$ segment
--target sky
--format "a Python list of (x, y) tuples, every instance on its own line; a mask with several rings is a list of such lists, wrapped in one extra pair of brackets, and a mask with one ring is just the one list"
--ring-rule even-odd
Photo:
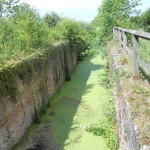
[[(47, 12), (54, 11), (61, 15), (65, 16), (63, 17), (68, 17), (74, 19), (82, 21), (81, 20), (88, 22), (92, 21), (94, 18), (98, 13), (98, 6), (100, 6), (102, 1), (103, 0), (22, 0), (20, 1), (25, 2), (38, 9), (41, 15), (43, 15)], [(138, 7), (139, 9), (144, 10), (150, 7), (150, 0), (141, 0), (142, 5)]]

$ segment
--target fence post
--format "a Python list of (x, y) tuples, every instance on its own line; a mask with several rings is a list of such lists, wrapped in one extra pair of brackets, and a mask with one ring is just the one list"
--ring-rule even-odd
[(118, 42), (120, 48), (121, 46), (121, 32), (119, 28), (118, 30)]
[(117, 38), (117, 29), (113, 28), (113, 39), (116, 40)]
[(139, 75), (139, 66), (137, 61), (138, 53), (138, 45), (139, 41), (138, 36), (132, 35), (132, 45), (133, 43), (132, 49), (133, 53), (132, 53), (133, 67), (133, 75), (134, 77), (138, 77)]
[(115, 41), (116, 37), (115, 28), (113, 28), (113, 38)]
[(126, 48), (127, 44), (127, 36), (125, 32), (123, 30), (123, 48), (127, 49)]
[(117, 28), (115, 29), (116, 41), (119, 42), (119, 38), (118, 29)]

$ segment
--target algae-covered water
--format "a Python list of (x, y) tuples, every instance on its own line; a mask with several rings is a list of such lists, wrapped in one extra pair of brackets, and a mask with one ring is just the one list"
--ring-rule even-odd
[(106, 60), (102, 59), (99, 54), (90, 54), (85, 57), (83, 61), (79, 62), (73, 72), (71, 77), (71, 81), (66, 81), (62, 86), (57, 93), (51, 100), (51, 106), (47, 110), (45, 115), (41, 119), (41, 123), (32, 125), (24, 137), (15, 149), (38, 150), (42, 150), (46, 149), (51, 150), (96, 150), (110, 150), (107, 148), (106, 141), (102, 137), (93, 135), (93, 134), (86, 131), (85, 130), (88, 126), (100, 120), (106, 119), (103, 113), (104, 109), (103, 108), (108, 102), (112, 97), (109, 92), (105, 88), (100, 85), (100, 83), (105, 74), (105, 69), (103, 69), (103, 66), (106, 65)]

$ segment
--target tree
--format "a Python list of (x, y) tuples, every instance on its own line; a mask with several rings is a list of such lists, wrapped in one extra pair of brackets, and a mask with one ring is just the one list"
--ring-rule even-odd
[(98, 11), (99, 11), (97, 16), (96, 17), (92, 22), (95, 27), (96, 29), (97, 27), (97, 33), (99, 37), (102, 41), (112, 33), (112, 29), (114, 26), (129, 27), (130, 25), (129, 20), (130, 16), (136, 12), (136, 6), (139, 5), (139, 0), (104, 0), (102, 4), (99, 8)]
[(56, 24), (60, 22), (62, 19), (56, 12), (52, 11), (51, 13), (46, 13), (44, 17), (45, 24), (46, 22), (50, 28), (56, 26)]
[(130, 21), (132, 24), (131, 25), (131, 29), (135, 30), (139, 30), (138, 29), (143, 27), (142, 22), (142, 20), (141, 15), (135, 15), (137, 16), (132, 16), (130, 17)]
[(149, 32), (150, 32), (150, 8), (148, 8), (141, 16), (142, 23), (143, 25), (144, 31)]
[(0, 17), (1, 19), (3, 15), (8, 13), (12, 13), (13, 8), (14, 8), (19, 1), (20, 0), (0, 0)]

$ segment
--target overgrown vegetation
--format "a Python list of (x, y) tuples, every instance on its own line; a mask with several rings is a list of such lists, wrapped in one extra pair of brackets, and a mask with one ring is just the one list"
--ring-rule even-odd
[(150, 32), (150, 8), (149, 8), (143, 12), (141, 12), (139, 11), (136, 15), (130, 16), (129, 22), (130, 20), (131, 24), (130, 22), (131, 25), (130, 28), (134, 30), (141, 30), (146, 32)]
[[(149, 32), (150, 22), (150, 13), (149, 9), (142, 13), (136, 11), (136, 6), (138, 6), (140, 1), (121, 0), (117, 1), (104, 0), (102, 4), (99, 8), (99, 12), (92, 23), (96, 30), (95, 35), (96, 33), (96, 38), (94, 39), (95, 43), (93, 44), (102, 46), (105, 44), (111, 39), (112, 39), (112, 29), (114, 26), (118, 26), (123, 28), (127, 28), (135, 30), (140, 30), (144, 31)], [(137, 84), (133, 79), (132, 81), (134, 86), (131, 85), (131, 81), (129, 81), (131, 78), (131, 72), (126, 71), (130, 68), (126, 70), (119, 68), (115, 70), (117, 75), (118, 76), (114, 78), (115, 82), (123, 82), (123, 86), (126, 85), (125, 90), (128, 94), (126, 95), (129, 95), (129, 101), (131, 105), (131, 109), (133, 112), (133, 118), (135, 115), (134, 121), (140, 126), (141, 132), (140, 137), (142, 145), (143, 144), (148, 144), (149, 140), (149, 135), (145, 131), (149, 131), (147, 123), (148, 123), (149, 105), (149, 85), (145, 79), (149, 79), (149, 76), (145, 75), (145, 73), (143, 79), (146, 81), (141, 81)], [(112, 143), (108, 146), (114, 145), (110, 148), (115, 149), (115, 141), (109, 139), (111, 137), (111, 138), (112, 139), (116, 139), (112, 137), (110, 136), (112, 135), (111, 128), (112, 129), (108, 124), (112, 121), (109, 120), (109, 123), (107, 121), (103, 122), (100, 122), (92, 125), (88, 128), (86, 130), (96, 135), (98, 135), (102, 136)], [(150, 64), (149, 59), (150, 53), (149, 49), (150, 49), (149, 43), (150, 43), (149, 41), (143, 40), (140, 39), (139, 50), (139, 54), (142, 59), (149, 64)], [(126, 64), (128, 60), (127, 59), (126, 57), (121, 57), (121, 60), (119, 60), (121, 64), (122, 65)], [(131, 40), (131, 35), (128, 35), (128, 40)], [(128, 47), (132, 47), (132, 43), (129, 43)], [(145, 126), (143, 121), (143, 120), (145, 121)]]
[(130, 16), (133, 14), (137, 13), (136, 9), (135, 9), (139, 4), (139, 0), (104, 0), (102, 4), (99, 8), (98, 10), (98, 14), (93, 21), (92, 25), (96, 28), (97, 32), (96, 31), (98, 38), (99, 36), (100, 43), (102, 42), (106, 42), (110, 39), (112, 38), (112, 29), (114, 26), (118, 26), (126, 28), (129, 28), (131, 24), (130, 20)]
[(87, 48), (88, 42), (88, 36), (86, 28), (83, 27), (81, 23), (68, 19), (60, 17), (57, 13), (54, 12), (48, 13), (42, 18), (39, 14), (37, 10), (25, 3), (20, 4), (16, 4), (16, 0), (14, 3), (10, 3), (7, 9), (6, 2), (5, 4), (1, 2), (1, 7), (3, 7), (2, 13), (3, 12), (5, 12), (0, 19), (0, 67), (1, 67), (9, 61), (16, 61), (23, 58), (24, 56), (29, 55), (35, 52), (40, 51), (40, 49), (44, 49), (51, 45), (54, 41), (64, 40), (68, 40), (71, 44), (75, 44), (75, 43), (80, 41), (80, 43), (82, 42)]
[(136, 30), (143, 30), (147, 32), (149, 32), (150, 24), (150, 9), (147, 9), (145, 12), (141, 13), (141, 11), (136, 9), (139, 4), (140, 6), (140, 0), (104, 0), (98, 9), (98, 14), (94, 19), (92, 22), (92, 25), (95, 29), (95, 37), (94, 42), (96, 42), (97, 40), (98, 45), (102, 45), (107, 43), (112, 37), (112, 31), (113, 27), (117, 26), (119, 27), (131, 29)]
[[(82, 44), (86, 48), (94, 49), (98, 49), (100, 45), (104, 47), (107, 42), (112, 38), (112, 29), (114, 26), (118, 26), (126, 28), (139, 28), (145, 31), (150, 32), (149, 28), (150, 22), (150, 9), (141, 14), (136, 11), (136, 8), (139, 4), (140, 0), (104, 0), (102, 4), (98, 10), (98, 14), (92, 22), (92, 25), (86, 23), (80, 22), (59, 16), (57, 13), (53, 12), (48, 13), (43, 17), (40, 16), (37, 10), (25, 3), (18, 4), (19, 0), (0, 0), (0, 92), (0, 97), (4, 97), (9, 93), (12, 97), (16, 95), (17, 89), (16, 82), (17, 74), (21, 78), (29, 77), (32, 70), (41, 68), (38, 64), (38, 68), (33, 68), (33, 64), (35, 63), (39, 64), (41, 62), (37, 62), (37, 59), (42, 60), (42, 56), (47, 55), (47, 51), (50, 51), (52, 43), (63, 41), (68, 41), (72, 45), (78, 45), (78, 43)], [(115, 111), (114, 104), (111, 99), (108, 106), (104, 108), (104, 113), (107, 119), (91, 125), (91, 126), (85, 130), (94, 134), (94, 135), (101, 136), (107, 140), (107, 144), (110, 149), (117, 149), (118, 147), (117, 137), (115, 131), (116, 128), (115, 123)], [(148, 46), (143, 42), (141, 43), (142, 51), (140, 51), (140, 55), (149, 63), (149, 55), (150, 55)], [(126, 78), (130, 75), (123, 71), (118, 69), (117, 75), (121, 78)], [(107, 77), (100, 84), (107, 88), (111, 85), (107, 75)], [(105, 48), (102, 48), (101, 54), (105, 57), (107, 52)], [(36, 121), (39, 122), (39, 112), (36, 112)], [(126, 63), (127, 59), (122, 57), (122, 64)]]
[[(116, 42), (112, 46), (111, 44), (110, 52), (111, 56), (115, 54), (117, 55), (113, 57), (114, 61), (113, 59), (114, 64), (112, 65), (113, 77), (114, 84), (117, 85), (117, 94), (119, 101), (117, 102), (121, 103), (119, 105), (120, 109), (119, 113), (121, 114), (122, 108), (126, 100), (127, 100), (130, 107), (129, 109), (131, 120), (132, 118), (133, 123), (137, 125), (140, 130), (140, 134), (138, 135), (140, 139), (140, 144), (141, 148), (144, 145), (149, 145), (149, 115), (150, 111), (149, 107), (150, 103), (149, 104), (150, 92), (150, 86), (147, 80), (148, 76), (145, 79), (145, 73), (143, 77), (143, 71), (141, 68), (141, 72), (142, 72), (139, 76), (143, 78), (134, 79), (132, 75), (132, 64), (130, 63), (130, 59), (128, 55), (125, 55), (125, 53), (123, 53), (123, 49), (119, 48)], [(125, 56), (126, 62), (125, 60), (126, 64), (122, 63), (122, 58), (123, 60)]]
[[(41, 55), (43, 50), (49, 49), (50, 45), (53, 43), (64, 40), (68, 41), (72, 45), (80, 43), (86, 48), (98, 48), (101, 43), (103, 47), (110, 38), (112, 34), (112, 26), (130, 27), (131, 15), (137, 11), (134, 8), (139, 4), (139, 0), (129, 1), (131, 0), (123, 0), (117, 1), (111, 0), (104, 0), (102, 4), (98, 10), (99, 12), (91, 24), (80, 22), (59, 16), (58, 14), (54, 12), (46, 13), (44, 17), (40, 16), (38, 11), (25, 3), (19, 3), (19, 0), (5, 1), (1, 0), (0, 3), (0, 65), (0, 69), (2, 73), (1, 81), (5, 78), (3, 75), (5, 71), (2, 69), (11, 67), (26, 59), (28, 56), (37, 54)], [(148, 18), (148, 10), (147, 13), (143, 13), (144, 18)], [(103, 53), (105, 58), (106, 51), (104, 49)], [(8, 69), (11, 75), (11, 69)], [(14, 78), (16, 78), (14, 74)], [(6, 85), (6, 89), (8, 88)]]
[(63, 18), (54, 12), (46, 13), (44, 17), (40, 16), (38, 11), (26, 3), (21, 3), (20, 5), (19, 0), (4, 1), (2, 0), (0, 2), (0, 84), (0, 96), (2, 97), (7, 95), (14, 95), (15, 91), (17, 91), (16, 83), (16, 79), (18, 75), (22, 78), (28, 75), (31, 71), (35, 69), (32, 64), (37, 63), (39, 67), (37, 59), (41, 60), (44, 55), (49, 51), (52, 51), (52, 46), (55, 43), (59, 43), (63, 41), (67, 41), (72, 45), (83, 45), (82, 47), (88, 48), (90, 36), (86, 27), (81, 23), (74, 20), (71, 20), (67, 18)]
[[(141, 30), (146, 32), (150, 32), (150, 8), (148, 8), (148, 9), (144, 11), (145, 12), (139, 14), (136, 16), (134, 16), (130, 17), (130, 20), (132, 23), (131, 29), (137, 30)], [(150, 42), (149, 40), (141, 39), (140, 37), (139, 42), (139, 55), (144, 61), (150, 65), (150, 58), (149, 60), (150, 54)]]
[(149, 32), (150, 32), (150, 8), (149, 8), (144, 12), (143, 12), (141, 16), (142, 24), (143, 25), (144, 31)]

